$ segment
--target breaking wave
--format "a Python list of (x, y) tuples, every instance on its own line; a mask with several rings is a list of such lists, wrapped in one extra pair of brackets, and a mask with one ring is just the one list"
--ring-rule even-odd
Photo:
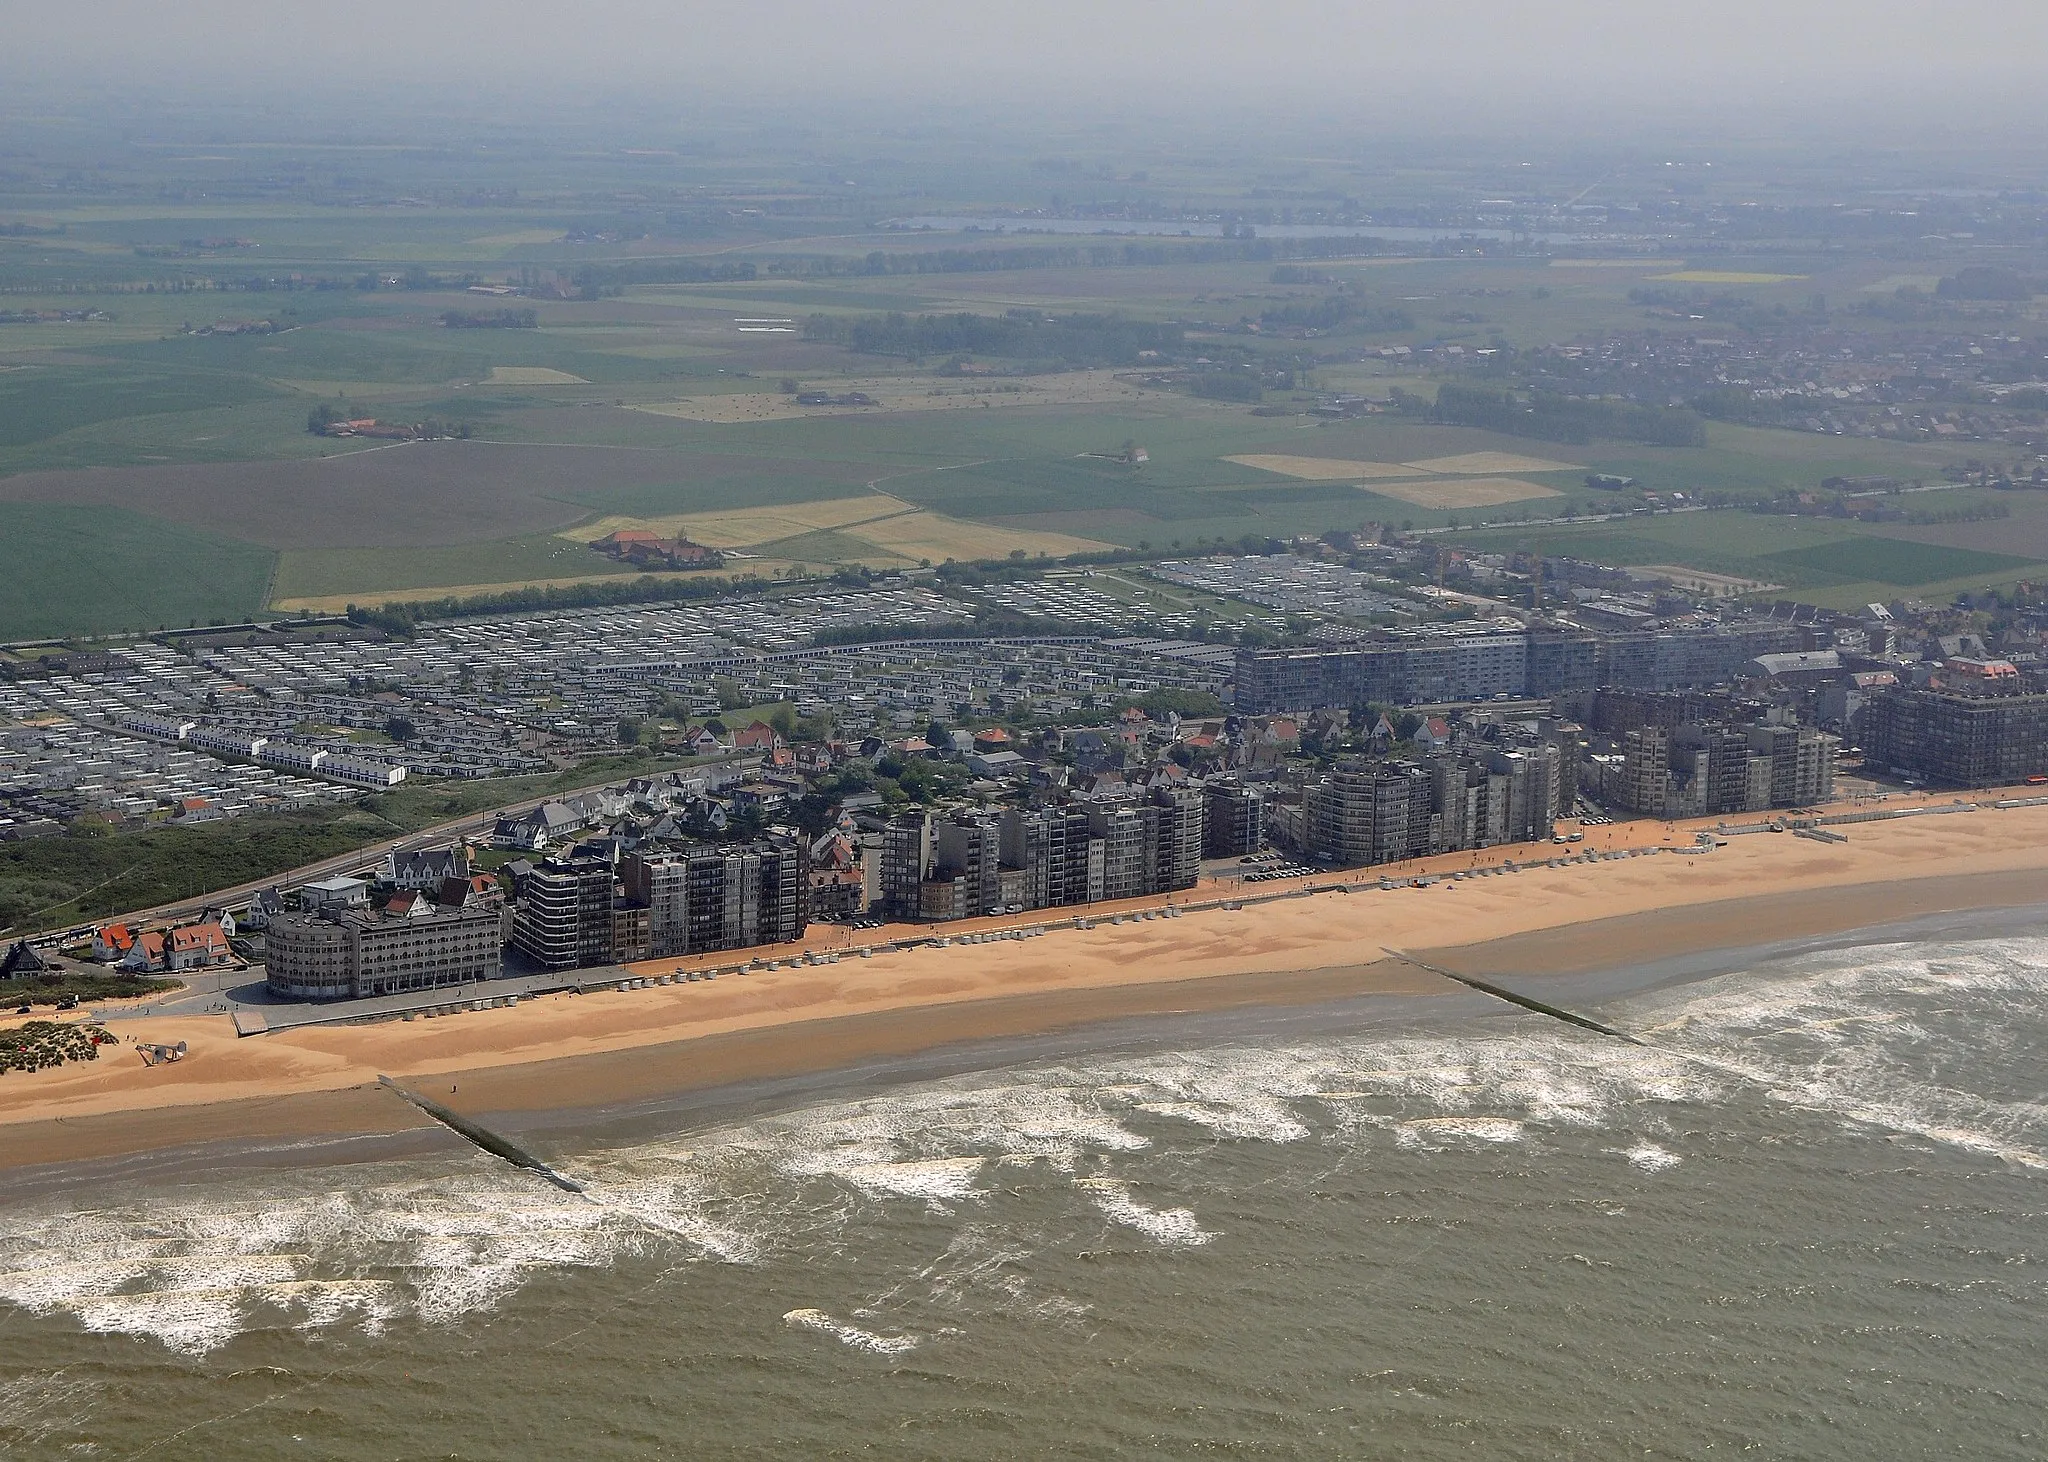
[[(1608, 1004), (1604, 1017), (1650, 1042), (1634, 1047), (1520, 1014), (1464, 1023), (1456, 1032), (1369, 1033), (1266, 1048), (1245, 1045), (1038, 1065), (951, 1079), (746, 1121), (673, 1141), (556, 1157), (590, 1191), (566, 1194), (483, 1156), (350, 1168), (346, 1187), (323, 1171), (269, 1174), (109, 1198), (84, 1212), (49, 1201), (0, 1209), (0, 1302), (98, 1331), (151, 1337), (174, 1350), (202, 1355), (252, 1327), (375, 1333), (398, 1322), (441, 1324), (492, 1309), (535, 1276), (651, 1256), (665, 1265), (751, 1265), (777, 1253), (835, 1244), (847, 1227), (904, 1206), (952, 1235), (943, 1255), (842, 1321), (822, 1307), (790, 1309), (786, 1323), (877, 1354), (901, 1354), (941, 1331), (901, 1323), (906, 1296), (960, 1310), (993, 1303), (1062, 1321), (1089, 1307), (1034, 1288), (1027, 1269), (1035, 1245), (1084, 1241), (1105, 1222), (1167, 1252), (1228, 1242), (1227, 1228), (1203, 1221), (1205, 1154), (1218, 1146), (1324, 1144), (1355, 1164), (1514, 1163), (1565, 1150), (1606, 1165), (1617, 1182), (1659, 1182), (1707, 1152), (1697, 1135), (1742, 1105), (1819, 1113), (1827, 1133), (1883, 1133), (2028, 1167), (2047, 1166), (2048, 1116), (2017, 1064), (2042, 1033), (2048, 940), (2009, 939), (1937, 946), (1891, 945), (1841, 951)], [(1064, 1206), (1073, 1222), (1063, 1231), (1018, 1222), (1012, 1194), (1020, 1183)]]

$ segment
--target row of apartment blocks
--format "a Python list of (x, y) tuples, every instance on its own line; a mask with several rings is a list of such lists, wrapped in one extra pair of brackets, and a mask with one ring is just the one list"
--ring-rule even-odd
[(912, 813), (892, 819), (884, 828), (880, 845), (879, 903), (893, 917), (944, 920), (1130, 898), (1195, 887), (1207, 848), (1207, 805), (1236, 797), (1240, 809), (1230, 822), (1242, 832), (1248, 824), (1253, 846), (1261, 828), (1257, 791), (1214, 789), (1198, 785), (1162, 785), (1141, 796), (1093, 797), (1039, 808), (965, 809), (948, 814)]
[(1654, 817), (1675, 818), (1816, 805), (1833, 797), (1837, 739), (1817, 730), (1776, 722), (1745, 726), (1699, 720), (1675, 726), (1644, 725), (1623, 733), (1621, 755), (1595, 758), (1597, 793), (1604, 805)]
[(405, 780), (406, 768), (343, 755), (318, 748), (202, 725), (188, 720), (137, 713), (120, 716), (117, 728), (132, 735), (189, 746), (216, 756), (251, 761), (267, 766), (308, 774), (354, 786), (382, 789)]
[(371, 908), (363, 881), (342, 879), (301, 889), (300, 911), (273, 913), (266, 922), (267, 982), (272, 993), (286, 999), (312, 1000), (394, 995), (495, 978), (502, 974), (507, 943), (531, 964), (557, 971), (795, 941), (807, 925), (806, 850), (802, 841), (771, 837), (749, 844), (638, 851), (617, 861), (587, 845), (517, 873), (509, 920), (501, 896), (485, 890), (489, 877), (443, 876), (436, 892), (400, 890), (382, 910)]
[(1379, 641), (1333, 648), (1241, 650), (1236, 658), (1234, 700), (1237, 711), (1254, 714), (1319, 706), (1352, 706), (1370, 702), (1405, 705), (1484, 700), (1504, 696), (1542, 696), (1598, 686), (1638, 687), (1655, 690), (1729, 682), (1757, 655), (1809, 649), (1811, 633), (1800, 625), (1763, 620), (1612, 633), (1563, 628), (1489, 629), (1455, 633), (1435, 626)]
[(2016, 675), (1995, 677), (1952, 675), (1942, 684), (1893, 690), (1871, 698), (1861, 711), (1860, 733), (1866, 765), (1942, 785), (1960, 787), (2010, 785), (2048, 774), (2048, 694)]
[(807, 848), (801, 839), (770, 836), (750, 843), (636, 851), (615, 863), (603, 854), (581, 852), (542, 862), (517, 878), (511, 942), (527, 958), (544, 969), (561, 970), (652, 958), (666, 958), (793, 941), (802, 937), (809, 919)]
[(1344, 759), (1307, 788), (1300, 803), (1276, 803), (1265, 811), (1274, 840), (1315, 859), (1348, 866), (1374, 865), (1441, 853), (1551, 838), (1556, 816), (1569, 811), (1576, 799), (1576, 729), (1560, 727), (1507, 744), (1457, 747), (1415, 762), (1362, 758)]

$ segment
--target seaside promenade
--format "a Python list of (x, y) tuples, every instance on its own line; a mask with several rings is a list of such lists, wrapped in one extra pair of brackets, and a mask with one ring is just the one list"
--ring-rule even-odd
[(2048, 804), (2019, 789), (1967, 798), (1894, 798), (1862, 810), (1915, 814), (1806, 830), (1640, 822), (1586, 828), (1583, 843), (1521, 845), (1246, 887), (1215, 879), (1184, 895), (991, 920), (858, 931), (825, 925), (800, 944), (580, 974), (581, 989), (531, 994), (514, 1004), (445, 997), (433, 1017), (378, 1011), (238, 1039), (230, 1016), (157, 1014), (117, 1021), (123, 1039), (189, 1043), (190, 1058), (172, 1067), (145, 1068), (127, 1053), (0, 1082), (0, 1165), (160, 1147), (212, 1137), (356, 1130), (364, 1123), (412, 1124), (362, 1096), (380, 1074), (458, 1086), (451, 1103), (478, 1112), (592, 1105), (767, 1076), (825, 1070), (933, 1048), (1147, 1014), (1388, 995), (1452, 994), (1461, 986), (1381, 954), (1388, 945), (1470, 973), (1537, 978), (1692, 952), (1855, 930), (1922, 915), (2034, 904), (2048, 863)]

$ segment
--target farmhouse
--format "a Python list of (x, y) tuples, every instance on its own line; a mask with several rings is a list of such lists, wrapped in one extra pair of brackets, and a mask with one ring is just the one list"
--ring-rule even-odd
[(642, 567), (693, 568), (718, 566), (722, 561), (715, 551), (682, 537), (668, 538), (646, 529), (620, 529), (590, 543), (591, 548), (616, 561)]

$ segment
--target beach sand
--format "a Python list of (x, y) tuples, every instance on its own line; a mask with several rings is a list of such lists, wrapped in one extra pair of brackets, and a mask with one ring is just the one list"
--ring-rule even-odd
[[(199, 1143), (403, 1131), (426, 1119), (374, 1084), (386, 1072), (463, 1111), (483, 1113), (597, 1106), (754, 1079), (828, 1071), (991, 1038), (1036, 1034), (1132, 1016), (1321, 1002), (1357, 996), (1463, 993), (1458, 986), (1384, 954), (1391, 947), (1460, 971), (1534, 980), (1692, 953), (1842, 932), (1933, 914), (2036, 904), (2048, 882), (2048, 807), (1922, 817), (1850, 826), (1843, 845), (1767, 833), (1731, 837), (1713, 852), (1545, 867), (1416, 889), (1334, 892), (1111, 926), (1105, 908), (1092, 930), (1058, 930), (1030, 939), (899, 951), (666, 987), (543, 997), (515, 1007), (434, 1020), (304, 1028), (238, 1040), (225, 1016), (118, 1021), (122, 1041), (188, 1041), (192, 1054), (181, 1064), (147, 1069), (123, 1046), (90, 1063), (0, 1079), (0, 1167), (67, 1162)], [(1349, 875), (1353, 881), (1560, 856), (1581, 850), (1545, 845), (1490, 849)], [(1587, 830), (1586, 848), (1690, 844), (1692, 830), (1644, 822)], [(634, 967), (647, 975), (689, 963), (669, 961)], [(835, 930), (811, 941), (822, 948), (846, 937)], [(997, 922), (944, 926), (952, 936)], [(1247, 898), (1287, 886), (1250, 885)]]

